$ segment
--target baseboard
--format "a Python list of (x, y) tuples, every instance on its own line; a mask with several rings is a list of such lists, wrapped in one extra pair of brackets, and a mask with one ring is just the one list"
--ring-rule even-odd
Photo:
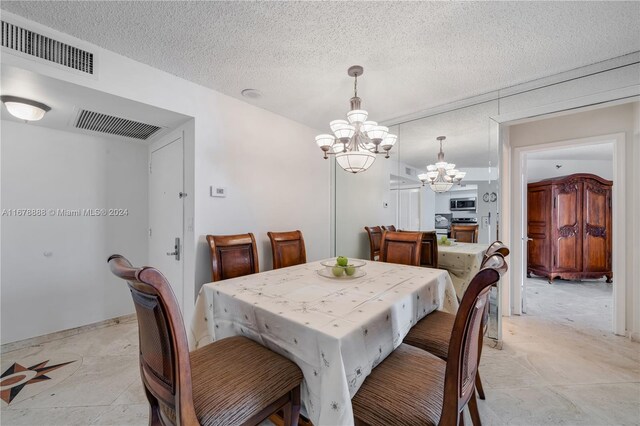
[(136, 319), (136, 313), (126, 315), (94, 323), (81, 326), (44, 335), (9, 343), (4, 344), (0, 346), (0, 353), (4, 354), (5, 353), (61, 339), (76, 335), (88, 331), (98, 329), (117, 324), (135, 321)]

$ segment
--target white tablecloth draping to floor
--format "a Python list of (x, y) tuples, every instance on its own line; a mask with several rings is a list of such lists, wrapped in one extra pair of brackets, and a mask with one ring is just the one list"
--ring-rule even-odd
[(485, 253), (489, 244), (461, 243), (456, 242), (452, 245), (438, 245), (438, 267), (449, 271), (458, 298), (461, 300), (463, 295), (472, 279), (479, 271)]
[(204, 285), (198, 297), (189, 333), (189, 343), (192, 350), (221, 338), (237, 335), (247, 336), (296, 363), (303, 372), (302, 400), (303, 410), (315, 425), (353, 425), (351, 399), (372, 369), (397, 347), (414, 324), (432, 311), (439, 310), (455, 313), (459, 304), (448, 271), (368, 261), (364, 268), (366, 276), (349, 280), (324, 278), (316, 273), (323, 267), (317, 262), (251, 275)]

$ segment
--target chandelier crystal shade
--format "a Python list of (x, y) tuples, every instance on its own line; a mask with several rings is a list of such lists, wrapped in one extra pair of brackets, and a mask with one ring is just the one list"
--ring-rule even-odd
[(418, 174), (418, 179), (422, 181), (423, 187), (427, 182), (432, 190), (437, 193), (442, 193), (448, 191), (455, 184), (460, 184), (461, 180), (466, 176), (466, 173), (455, 169), (455, 164), (444, 162), (444, 153), (442, 149), (442, 142), (447, 138), (443, 136), (436, 137), (440, 144), (440, 150), (438, 154), (438, 161), (433, 165), (427, 165), (427, 173)]
[(388, 127), (378, 125), (375, 121), (367, 121), (369, 113), (361, 108), (361, 100), (357, 95), (357, 77), (363, 74), (363, 68), (359, 66), (351, 66), (348, 71), (348, 75), (354, 78), (354, 97), (350, 99), (351, 109), (346, 115), (347, 120), (342, 119), (330, 121), (329, 126), (334, 135), (324, 134), (316, 136), (315, 140), (318, 146), (324, 153), (325, 160), (330, 155), (335, 155), (337, 163), (347, 172), (356, 173), (367, 170), (374, 162), (378, 154), (384, 154), (385, 158), (389, 158), (389, 152), (397, 142), (397, 136), (389, 133)]

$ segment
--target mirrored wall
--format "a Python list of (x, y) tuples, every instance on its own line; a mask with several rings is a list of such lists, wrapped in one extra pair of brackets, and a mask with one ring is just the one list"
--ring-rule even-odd
[[(478, 224), (477, 243), (488, 244), (500, 237), (499, 188), (499, 161), (498, 124), (492, 119), (498, 115), (498, 101), (494, 100), (460, 108), (455, 108), (391, 126), (390, 132), (399, 135), (389, 159), (379, 156), (368, 171), (355, 174), (347, 173), (339, 167), (335, 167), (334, 205), (335, 209), (335, 254), (364, 259), (370, 259), (370, 248), (365, 226), (393, 225), (402, 230), (436, 231), (439, 236), (451, 237), (450, 228), (452, 223)], [(437, 193), (417, 177), (427, 171), (427, 165), (437, 163), (440, 149), (438, 136), (447, 136), (442, 145), (445, 162), (454, 163), (457, 170), (467, 173), (462, 181), (445, 192)], [(494, 290), (492, 297), (490, 336), (499, 340), (499, 313), (497, 308), (498, 292)]]

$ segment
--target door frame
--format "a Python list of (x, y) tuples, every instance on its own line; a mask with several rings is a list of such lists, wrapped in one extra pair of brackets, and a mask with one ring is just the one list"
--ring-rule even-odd
[[(182, 191), (186, 193), (185, 184), (186, 167), (185, 160), (186, 150), (185, 131), (182, 127), (172, 131), (153, 142), (148, 146), (148, 186), (150, 187), (152, 153), (161, 149), (182, 138)], [(180, 307), (184, 317), (187, 307), (192, 303), (187, 303), (188, 297), (188, 293), (185, 287), (187, 282), (185, 279), (185, 265), (187, 265), (187, 258), (190, 254), (184, 249), (188, 246), (185, 244), (186, 226), (185, 228), (186, 220), (185, 201), (183, 197), (182, 202), (182, 222), (180, 239), (181, 245), (180, 250), (181, 258), (181, 262), (182, 298), (183, 306)], [(151, 193), (149, 190), (148, 195), (148, 224), (147, 237), (149, 242), (148, 247), (148, 253), (151, 253), (151, 242), (149, 238), (149, 226), (151, 222), (151, 217), (153, 213), (150, 203), (151, 201)]]
[[(614, 278), (613, 286), (612, 331), (617, 335), (626, 335), (626, 310), (625, 299), (626, 295), (625, 232), (626, 214), (624, 206), (624, 199), (626, 191), (625, 168), (625, 148), (626, 136), (624, 132), (583, 138), (566, 140), (534, 145), (512, 148), (514, 153), (514, 173), (515, 181), (512, 188), (523, 188), (526, 183), (526, 154), (553, 149), (574, 146), (590, 146), (607, 143), (613, 143), (613, 162), (614, 182), (612, 190), (612, 247), (619, 247), (612, 252), (612, 270)], [(526, 277), (526, 228), (524, 224), (526, 220), (526, 191), (511, 191), (514, 219), (510, 243), (514, 250), (512, 261), (513, 278), (511, 288), (513, 304), (512, 313), (516, 315), (522, 315), (522, 303), (523, 297), (522, 286)]]

